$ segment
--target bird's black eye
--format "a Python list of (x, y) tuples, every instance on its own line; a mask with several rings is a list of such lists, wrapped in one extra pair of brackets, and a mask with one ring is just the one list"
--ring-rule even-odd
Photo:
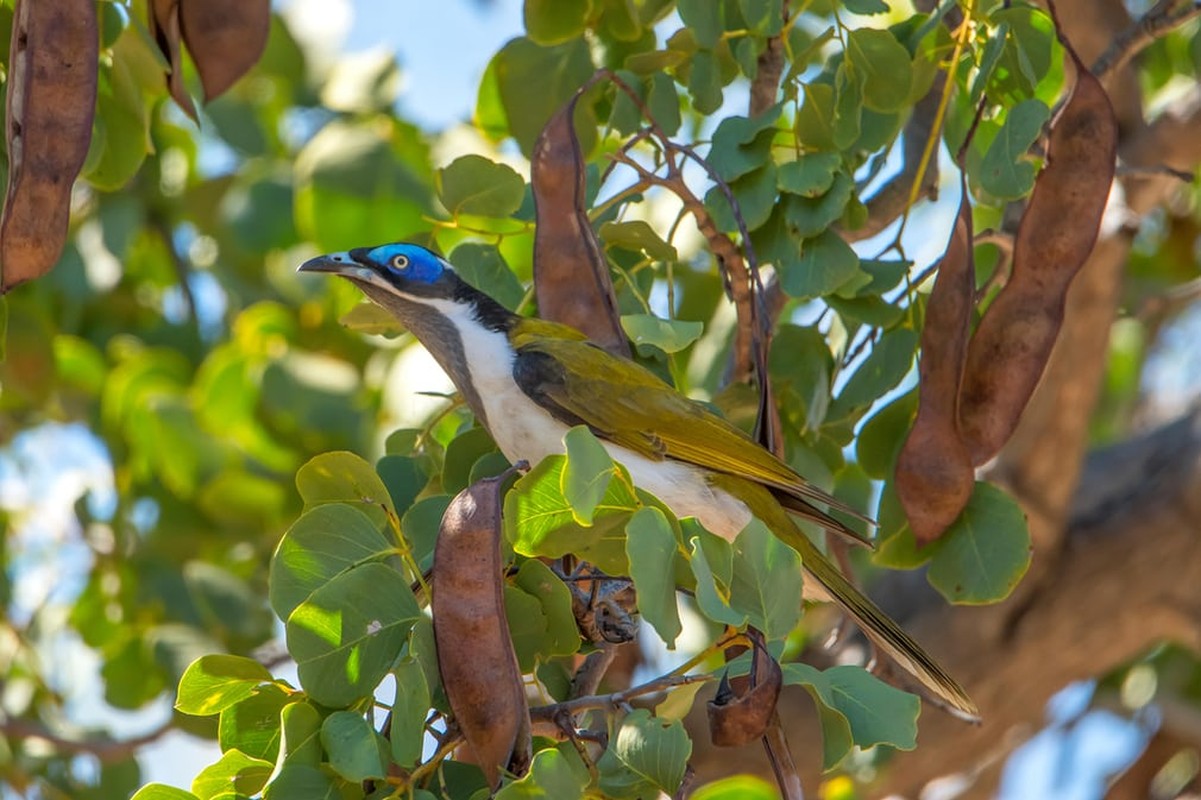
[(391, 264), (394, 269), (404, 271), (409, 265), (409, 259), (406, 255), (398, 254), (391, 259)]

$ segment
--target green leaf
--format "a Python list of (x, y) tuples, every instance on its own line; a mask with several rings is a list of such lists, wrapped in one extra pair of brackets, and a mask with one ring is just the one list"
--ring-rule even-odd
[(688, 347), (702, 335), (704, 326), (702, 322), (676, 319), (668, 320), (649, 314), (630, 314), (621, 316), (621, 323), (624, 331), (641, 353), (647, 353), (646, 348), (652, 347), (669, 354), (678, 352)]
[(762, 36), (776, 36), (781, 32), (783, 25), (782, 0), (739, 0), (738, 5), (744, 20), (749, 29)]
[(780, 285), (788, 295), (798, 298), (812, 298), (830, 294), (856, 274), (859, 263), (858, 255), (837, 233), (827, 230), (805, 241), (799, 262), (781, 271)]
[(808, 150), (819, 151), (831, 151), (840, 149), (835, 144), (834, 117), (835, 113), (834, 98), (834, 88), (827, 84), (808, 83), (802, 85), (803, 103), (797, 115), (795, 129), (800, 141)]
[(192, 792), (201, 800), (208, 800), (232, 793), (247, 796), (256, 795), (263, 787), (275, 768), (271, 762), (249, 756), (237, 750), (229, 750), (216, 762), (201, 770), (192, 783)]
[(542, 45), (552, 45), (562, 43), (578, 36), (584, 32), (591, 8), (591, 0), (524, 0), (524, 21), (526, 30), (532, 40)]
[(272, 675), (262, 664), (246, 657), (214, 654), (203, 656), (192, 663), (181, 677), (175, 708), (183, 713), (201, 716), (216, 714), (233, 705), (251, 696), (260, 685), (272, 681)]
[(1036, 174), (1035, 164), (1028, 154), (1029, 148), (1038, 137), (1050, 114), (1049, 108), (1038, 99), (1028, 99), (1009, 110), (1002, 128), (987, 149), (981, 164), (979, 176), (981, 187), (998, 198), (1004, 200), (1015, 200), (1029, 193), (1033, 187)]
[(431, 567), (434, 548), (443, 516), (452, 499), (450, 495), (440, 494), (421, 499), (405, 512), (401, 520), (401, 530), (405, 539), (409, 544), (414, 558), (423, 570)]
[(675, 641), (683, 630), (677, 606), (674, 578), (677, 547), (676, 537), (664, 513), (655, 507), (644, 507), (635, 512), (626, 525), (626, 550), (630, 566), (630, 575), (636, 589), (639, 612), (653, 626), (669, 649), (674, 649)]
[(724, 29), (721, 11), (721, 3), (710, 0), (678, 0), (677, 9), (681, 19), (695, 35), (697, 43), (703, 47), (710, 48), (716, 46)]
[(658, 718), (668, 720), (684, 720), (693, 708), (697, 694), (706, 684), (700, 680), (670, 689), (665, 699), (654, 707), (654, 715)]
[(503, 519), (506, 537), (520, 555), (557, 558), (569, 553), (582, 554), (611, 532), (622, 530), (629, 513), (639, 506), (638, 498), (631, 493), (628, 473), (618, 466), (622, 479), (611, 481), (603, 498), (595, 510), (592, 526), (582, 526), (575, 521), (575, 513), (562, 492), (562, 474), (566, 460), (565, 456), (553, 455), (546, 458), (520, 479), (505, 496)]
[(667, 135), (672, 136), (678, 132), (681, 122), (680, 103), (674, 80), (669, 76), (660, 71), (651, 76), (647, 101), (648, 109), (653, 119), (664, 131)]
[(692, 800), (779, 800), (780, 795), (774, 786), (761, 778), (749, 775), (738, 775), (711, 782), (702, 786), (692, 794)]
[(723, 119), (713, 133), (710, 149), (706, 158), (718, 177), (729, 182), (759, 168), (770, 160), (771, 141), (775, 134), (775, 124), (780, 114), (781, 106), (777, 105), (767, 111), (752, 118), (732, 116)]
[(286, 625), (288, 649), (297, 661), (301, 684), (313, 699), (324, 705), (340, 707), (372, 694), (397, 657), (415, 620), (421, 613), (407, 583), (397, 570), (379, 563), (367, 563), (343, 573), (316, 591), (289, 616)]
[[(504, 110), (508, 128), (527, 157), (531, 154), (534, 142), (548, 120), (595, 71), (588, 44), (581, 36), (555, 46), (543, 47), (524, 36), (508, 42), (494, 57), (489, 69), (494, 65), (498, 92)], [(577, 132), (581, 134), (581, 151), (587, 153), (593, 147), (595, 128), (592, 109), (582, 103), (576, 113)], [(530, 86), (539, 86), (539, 91), (530, 91)]]
[(668, 795), (674, 794), (682, 781), (689, 756), (692, 750), (692, 744), (681, 722), (675, 721), (666, 722), (653, 718), (647, 709), (637, 709), (623, 719), (609, 748), (625, 767), (636, 775), (652, 784)]
[(795, 195), (788, 195), (782, 209), (792, 233), (801, 238), (813, 237), (826, 232), (832, 224), (842, 216), (853, 194), (854, 183), (852, 178), (844, 172), (838, 172), (835, 177), (828, 191), (818, 197), (812, 198)]
[(730, 603), (733, 608), (745, 613), (748, 622), (763, 632), (769, 640), (784, 639), (799, 622), (802, 605), (802, 587), (801, 560), (797, 552), (782, 542), (759, 519), (753, 519), (733, 541), (733, 570), (730, 588)]
[(406, 769), (412, 768), (421, 757), (425, 738), (425, 724), (431, 704), (430, 692), (421, 663), (414, 659), (404, 659), (393, 670), (397, 686), (390, 722), (389, 735), (392, 758), (397, 764)]
[(887, 13), (889, 9), (888, 5), (882, 0), (843, 0), (843, 4), (847, 10), (855, 14), (868, 15)]
[(729, 543), (706, 531), (698, 531), (689, 537), (690, 567), (696, 579), (696, 599), (698, 607), (705, 616), (717, 623), (740, 627), (747, 623), (747, 613), (732, 608), (730, 600), (730, 591), (727, 583), (718, 580), (714, 573), (714, 566), (720, 567), (720, 563), (712, 565), (710, 551), (725, 552), (728, 556), (727, 564), (731, 564), (732, 556)]
[(586, 426), (580, 425), (572, 428), (562, 438), (566, 451), (566, 460), (561, 475), (561, 492), (571, 507), (575, 523), (585, 526), (591, 525), (597, 507), (604, 497), (616, 471), (614, 463), (606, 450)]
[(876, 479), (883, 480), (891, 475), (897, 457), (912, 424), (917, 408), (917, 391), (909, 391), (881, 408), (866, 421), (860, 430), (856, 443), (856, 459), (867, 475)]
[(141, 787), (130, 800), (201, 800), (192, 793), (176, 787), (157, 783), (152, 783)]
[(314, 457), (301, 467), (296, 476), (296, 484), (307, 510), (323, 504), (340, 503), (355, 505), (364, 513), (378, 524), (383, 524), (387, 518), (386, 509), (391, 509), (390, 494), (374, 468), (359, 455), (345, 451), (323, 453)]
[(523, 562), (514, 579), (515, 584), (538, 601), (546, 621), (546, 640), (544, 644), (544, 654), (551, 657), (572, 655), (580, 649), (580, 637), (573, 610), (570, 591), (545, 563), (536, 559), (528, 559)]
[(470, 154), (458, 158), (437, 173), (438, 196), (444, 207), (454, 216), (466, 214), (496, 217), (506, 217), (517, 211), (524, 197), (525, 183), (519, 174), (508, 165), (497, 163), (478, 155)]
[(277, 768), (289, 766), (305, 766), (316, 767), (322, 762), (322, 753), (320, 738), (321, 715), (314, 706), (306, 702), (297, 702), (285, 705), (280, 716), (281, 738), (279, 753), (276, 764)]
[(864, 105), (875, 111), (887, 112), (900, 110), (907, 105), (912, 78), (912, 61), (908, 51), (889, 30), (858, 28), (848, 32), (845, 51), (847, 62), (861, 79)]
[(470, 483), (471, 470), (479, 459), (497, 450), (495, 443), (486, 429), (476, 426), (461, 433), (453, 439), (447, 447), (444, 460), (442, 479), (443, 489), (450, 494), (455, 494), (466, 488)]
[[(620, 135), (631, 136), (642, 127), (642, 115), (639, 107), (623, 88), (615, 87), (612, 107), (609, 118), (609, 123)], [(646, 88), (636, 72), (629, 69), (620, 69), (615, 72), (616, 77), (633, 91), (634, 95), (645, 103), (646, 99)], [(651, 55), (659, 55), (664, 51), (652, 51)]]
[(548, 624), (539, 599), (526, 591), (507, 583), (503, 588), (503, 599), (508, 626), (519, 668), (522, 673), (532, 672), (539, 661), (545, 660), (548, 638)]
[(588, 772), (575, 753), (568, 754), (558, 749), (548, 748), (535, 754), (528, 773), (524, 777), (505, 786), (494, 796), (496, 800), (577, 800), (584, 797), (584, 791), (589, 782)]
[(990, 16), (996, 26), (1007, 25), (1010, 32), (999, 60), (995, 83), (1005, 92), (1015, 95), (1030, 95), (1051, 69), (1053, 61), (1054, 27), (1046, 12), (1032, 5), (1016, 4), (1010, 7), (997, 8)]
[(651, 259), (676, 261), (679, 257), (676, 249), (661, 238), (655, 230), (647, 222), (640, 220), (618, 222), (606, 222), (601, 225), (598, 231), (599, 236), (609, 245), (644, 254)]
[(852, 744), (864, 748), (883, 743), (904, 751), (915, 748), (920, 701), (917, 697), (885, 684), (862, 668), (850, 665), (836, 666), (823, 671), (802, 663), (783, 664), (785, 684), (805, 687), (818, 703), (823, 725), (824, 769), (830, 769), (837, 765), (849, 751)]
[(406, 456), (386, 455), (377, 462), (376, 470), (386, 487), (392, 502), (392, 506), (398, 514), (404, 514), (427, 484), (428, 479), (422, 459)]
[(815, 328), (782, 324), (775, 334), (769, 356), (769, 372), (777, 392), (783, 392), (800, 404), (797, 410), (803, 412), (806, 428), (815, 429), (823, 423), (830, 400), (831, 382), (834, 365), (828, 342), (823, 334)]
[(368, 779), (385, 777), (387, 771), (381, 755), (376, 732), (361, 714), (350, 711), (336, 711), (325, 718), (321, 726), (320, 739), (332, 769), (345, 779), (357, 783)]
[[(748, 230), (759, 228), (767, 222), (777, 202), (777, 167), (769, 160), (765, 165), (729, 183), (729, 187), (737, 203), (743, 220)], [(719, 186), (713, 186), (706, 195), (705, 204), (722, 230), (737, 231), (738, 226), (725, 193)]]
[(474, 242), (468, 242), (459, 245), (451, 252), (450, 257), (459, 276), (469, 284), (491, 296), (510, 310), (516, 310), (525, 296), (525, 289), (507, 264), (496, 246)]
[(988, 483), (978, 482), (966, 508), (938, 542), (926, 578), (950, 603), (974, 605), (996, 602), (1007, 597), (1028, 569), (1031, 557), (1031, 543), (1025, 515), (1015, 501), (1004, 491)]
[(316, 590), (344, 571), (356, 565), (387, 558), (396, 547), (380, 533), (379, 525), (357, 508), (338, 502), (315, 507), (303, 514), (283, 536), (271, 560), (269, 571), (269, 597), (272, 608), (280, 618), (286, 620), (293, 610)]
[(869, 405), (898, 383), (909, 373), (918, 342), (917, 333), (907, 327), (885, 332), (847, 382), (835, 400), (828, 418), (838, 420), (855, 410)]
[(292, 700), (278, 684), (268, 684), (259, 687), (255, 694), (222, 711), (220, 715), (218, 730), (218, 741), (223, 751), (236, 749), (252, 757), (274, 762), (278, 756), (281, 735), (280, 716), (283, 707)]
[(262, 794), (263, 800), (293, 800), (298, 797), (307, 800), (343, 800), (344, 796), (331, 776), (315, 765), (297, 764), (286, 766), (277, 772)]
[(779, 165), (777, 173), (777, 182), (779, 190), (806, 197), (813, 198), (822, 196), (830, 189), (841, 166), (841, 155), (837, 153), (814, 153), (802, 156), (796, 160)]
[(716, 58), (709, 51), (699, 51), (693, 57), (689, 74), (688, 88), (693, 101), (693, 105), (698, 113), (707, 115), (716, 112), (721, 106), (723, 98), (721, 73)]

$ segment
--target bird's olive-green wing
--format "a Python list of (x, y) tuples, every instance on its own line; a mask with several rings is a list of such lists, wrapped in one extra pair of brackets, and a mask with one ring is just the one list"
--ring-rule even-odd
[(585, 424), (599, 436), (651, 458), (668, 458), (751, 479), (792, 496), (796, 502), (786, 502), (790, 509), (823, 525), (860, 537), (804, 501), (813, 500), (862, 518), (861, 514), (811, 484), (737, 428), (696, 401), (687, 398), (640, 365), (611, 354), (587, 342), (567, 340), (520, 329), (512, 336), (517, 354), (514, 367), (514, 379), (528, 396), (566, 424)]

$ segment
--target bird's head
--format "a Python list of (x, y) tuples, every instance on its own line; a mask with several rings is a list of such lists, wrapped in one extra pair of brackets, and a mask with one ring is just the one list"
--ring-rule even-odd
[(465, 343), (507, 334), (517, 324), (519, 317), (459, 277), (449, 262), (422, 246), (409, 243), (391, 243), (327, 254), (308, 260), (299, 267), (299, 271), (333, 274), (346, 278), (355, 284), (374, 302), (389, 312), (424, 344), (455, 382), (479, 417), (483, 419), (482, 405), (475, 390)]
[(363, 247), (316, 257), (302, 264), (298, 270), (308, 272), (321, 272), (339, 275), (355, 283), (374, 299), (378, 299), (378, 290), (418, 302), (439, 299), (452, 300), (460, 290), (461, 281), (447, 261), (431, 251), (419, 245), (408, 243), (391, 243), (372, 247)]

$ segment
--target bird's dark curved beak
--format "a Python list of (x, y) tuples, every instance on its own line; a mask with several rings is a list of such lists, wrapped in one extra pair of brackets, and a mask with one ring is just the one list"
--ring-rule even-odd
[(362, 266), (351, 256), (350, 251), (344, 251), (323, 255), (307, 260), (297, 268), (297, 272), (316, 272), (343, 275), (349, 274)]

